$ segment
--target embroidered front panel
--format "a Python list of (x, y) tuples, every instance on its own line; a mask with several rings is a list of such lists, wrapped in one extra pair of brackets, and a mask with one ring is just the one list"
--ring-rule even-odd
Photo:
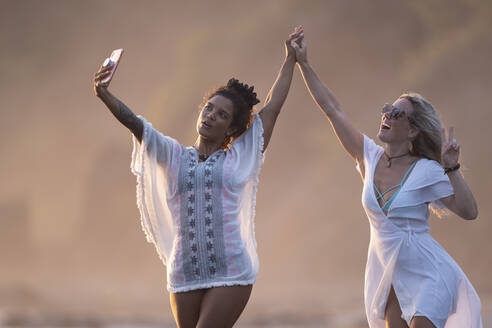
[(178, 183), (182, 199), (181, 206), (180, 229), (182, 244), (181, 252), (183, 267), (183, 273), (187, 282), (213, 280), (217, 275), (224, 276), (227, 271), (224, 251), (223, 232), (222, 204), (220, 195), (222, 187), (222, 169), (225, 156), (220, 150), (210, 157), (207, 161), (198, 163), (195, 149), (189, 149), (187, 159), (183, 161)]

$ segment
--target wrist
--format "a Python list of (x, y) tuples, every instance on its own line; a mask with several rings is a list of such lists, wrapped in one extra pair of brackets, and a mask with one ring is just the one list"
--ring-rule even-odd
[(107, 87), (98, 86), (94, 89), (96, 89), (96, 96), (100, 98), (103, 98), (107, 93), (108, 92)]
[(297, 62), (299, 66), (304, 67), (308, 67), (309, 65), (308, 60), (307, 62), (307, 58), (303, 59), (300, 59), (302, 60), (297, 59)]
[(445, 166), (444, 169), (444, 174), (446, 174), (456, 171), (461, 167), (460, 163), (456, 163), (455, 165)]
[(285, 62), (295, 62), (296, 60), (295, 52), (294, 54), (289, 53), (285, 58)]

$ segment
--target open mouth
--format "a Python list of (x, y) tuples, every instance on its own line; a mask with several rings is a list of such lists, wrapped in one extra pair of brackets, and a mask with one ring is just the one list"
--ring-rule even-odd
[(210, 128), (212, 126), (205, 121), (202, 121), (202, 126), (206, 128)]
[(383, 129), (387, 130), (391, 129), (391, 126), (385, 123), (382, 123), (381, 125), (381, 129)]

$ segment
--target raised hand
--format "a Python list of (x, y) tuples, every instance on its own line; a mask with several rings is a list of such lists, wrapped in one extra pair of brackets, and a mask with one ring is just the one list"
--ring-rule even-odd
[(446, 168), (450, 168), (456, 166), (458, 162), (460, 149), (460, 145), (459, 145), (454, 137), (454, 128), (452, 125), (449, 129), (448, 137), (446, 137), (446, 129), (441, 127), (442, 145), (441, 154), (441, 158), (442, 166)]
[(298, 37), (294, 38), (291, 42), (291, 47), (295, 50), (296, 58), (297, 62), (301, 63), (303, 62), (307, 62), (307, 52), (306, 45), (304, 39), (304, 33), (303, 28), (304, 27), (300, 26), (298, 32)]
[(107, 77), (111, 70), (112, 66), (113, 65), (109, 65), (107, 66), (101, 66), (98, 71), (94, 75), (93, 84), (94, 82), (94, 91), (96, 95), (96, 96), (100, 96), (103, 91), (109, 86), (109, 82), (102, 82), (103, 79)]
[(295, 40), (302, 40), (303, 34), (303, 27), (298, 25), (295, 29), (294, 33), (290, 34), (288, 39), (285, 42), (286, 53), (286, 57), (296, 57), (296, 54), (294, 49), (291, 43)]

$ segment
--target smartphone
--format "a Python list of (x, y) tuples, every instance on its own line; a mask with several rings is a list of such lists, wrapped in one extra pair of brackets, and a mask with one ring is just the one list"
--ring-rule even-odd
[(115, 49), (111, 54), (109, 58), (106, 58), (103, 64), (103, 67), (112, 66), (110, 72), (107, 77), (100, 81), (104, 83), (109, 83), (111, 80), (115, 72), (119, 62), (123, 53), (123, 49)]

